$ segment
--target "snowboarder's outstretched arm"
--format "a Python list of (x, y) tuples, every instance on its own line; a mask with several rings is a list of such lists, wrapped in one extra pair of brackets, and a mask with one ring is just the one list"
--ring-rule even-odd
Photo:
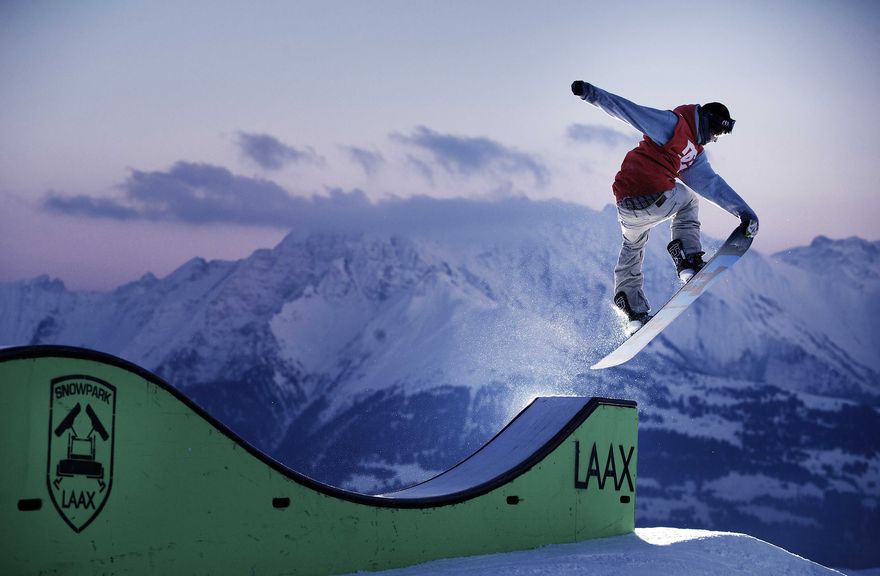
[(575, 81), (572, 85), (572, 92), (586, 101), (600, 108), (610, 115), (625, 122), (661, 146), (666, 144), (672, 137), (678, 121), (677, 115), (670, 110), (661, 110), (640, 105), (582, 81)]
[[(627, 123), (661, 146), (666, 144), (672, 137), (680, 118), (670, 110), (661, 110), (636, 104), (626, 99), (596, 87), (586, 82), (578, 80), (572, 83), (571, 89), (574, 94), (602, 109), (610, 115)], [(679, 174), (682, 181), (708, 200), (741, 219), (745, 234), (749, 237), (754, 237), (758, 230), (758, 217), (748, 205), (711, 167), (703, 151), (691, 166)]]
[(708, 200), (741, 219), (746, 235), (751, 238), (757, 234), (758, 228), (758, 217), (748, 204), (727, 183), (722, 177), (715, 172), (708, 161), (705, 152), (702, 152), (691, 166), (680, 173), (681, 180), (689, 187)]

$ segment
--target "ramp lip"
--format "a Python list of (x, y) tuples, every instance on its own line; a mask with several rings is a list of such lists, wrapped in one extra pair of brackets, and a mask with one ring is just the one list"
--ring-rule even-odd
[[(395, 496), (396, 492), (380, 495), (371, 495), (350, 491), (321, 482), (290, 468), (258, 449), (162, 378), (148, 370), (129, 361), (111, 354), (79, 347), (59, 345), (32, 345), (0, 348), (0, 362), (55, 357), (99, 362), (130, 372), (163, 389), (228, 438), (243, 448), (251, 455), (292, 481), (330, 497), (364, 505), (387, 508), (430, 508), (455, 504), (481, 496), (506, 484), (525, 473), (545, 458), (567, 438), (600, 406), (608, 406), (634, 409), (638, 407), (635, 401), (614, 399), (603, 397), (570, 397), (586, 399), (584, 406), (546, 442), (518, 463), (491, 479), (463, 490), (431, 497), (415, 497)], [(402, 492), (428, 483), (447, 474), (475, 458), (502, 435), (536, 403), (536, 398), (489, 440), (473, 453), (451, 468), (425, 481), (398, 491)]]
[[(638, 404), (634, 401), (613, 399), (600, 397), (548, 396), (537, 397), (490, 439), (474, 452), (455, 465), (433, 477), (398, 491), (377, 496), (379, 498), (396, 498), (400, 505), (404, 506), (411, 501), (423, 504), (442, 504), (459, 502), (482, 495), (508, 483), (523, 474), (542, 461), (560, 445), (600, 406), (609, 406), (629, 408), (636, 408)], [(584, 400), (584, 404), (552, 437), (515, 465), (490, 479), (461, 491), (436, 496), (414, 498), (396, 495), (430, 483), (443, 476), (449, 474), (469, 461), (479, 458), (481, 453), (488, 449), (493, 442), (504, 434), (540, 400), (553, 398), (576, 398)]]

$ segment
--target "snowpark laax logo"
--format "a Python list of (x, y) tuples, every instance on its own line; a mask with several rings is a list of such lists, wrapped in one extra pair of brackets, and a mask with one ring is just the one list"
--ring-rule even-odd
[(73, 375), (52, 379), (51, 384), (47, 484), (54, 505), (67, 524), (76, 532), (81, 532), (96, 518), (107, 502), (112, 484), (113, 472), (116, 388), (110, 384), (90, 376)]
[[(581, 453), (580, 442), (575, 441), (575, 489), (591, 489), (591, 479), (594, 479), (592, 489), (605, 490), (607, 485), (609, 490), (621, 491), (625, 484), (626, 489), (632, 493), (635, 489), (630, 469), (631, 462), (635, 449), (632, 445), (628, 446), (609, 444), (607, 453), (594, 442), (591, 450), (585, 471), (581, 469)], [(604, 471), (600, 465), (604, 459)]]

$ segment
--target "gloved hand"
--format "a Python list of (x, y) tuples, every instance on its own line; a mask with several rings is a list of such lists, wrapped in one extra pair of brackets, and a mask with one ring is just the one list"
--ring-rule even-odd
[(581, 80), (576, 80), (571, 84), (572, 93), (576, 96), (583, 98), (587, 91), (588, 84)]
[(753, 238), (757, 235), (759, 227), (759, 222), (756, 214), (749, 212), (744, 212), (740, 214), (741, 222), (741, 226), (743, 229), (745, 237)]

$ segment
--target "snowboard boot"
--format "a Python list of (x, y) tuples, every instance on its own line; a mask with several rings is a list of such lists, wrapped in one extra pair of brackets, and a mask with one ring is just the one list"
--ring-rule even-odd
[(701, 269), (706, 265), (702, 258), (704, 252), (699, 252), (686, 256), (683, 249), (681, 239), (676, 239), (668, 244), (667, 249), (676, 267), (677, 273), (681, 281), (686, 283)]
[(626, 295), (621, 291), (616, 294), (614, 298), (615, 305), (620, 312), (626, 316), (627, 322), (625, 329), (626, 335), (629, 337), (641, 328), (650, 319), (650, 315), (646, 312), (637, 313), (632, 310), (628, 302)]

